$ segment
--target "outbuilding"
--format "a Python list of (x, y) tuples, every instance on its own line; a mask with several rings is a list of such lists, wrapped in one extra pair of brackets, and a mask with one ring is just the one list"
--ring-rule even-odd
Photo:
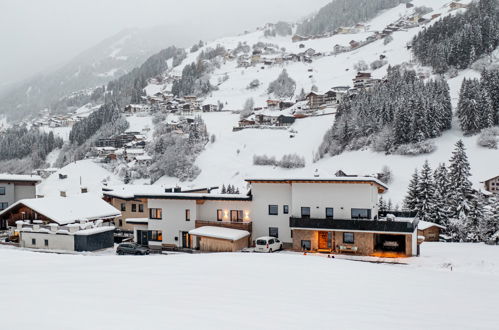
[(192, 246), (206, 252), (236, 252), (248, 247), (248, 238), (250, 235), (249, 231), (221, 227), (209, 226), (204, 226), (189, 231), (192, 241)]
[(424, 237), (426, 242), (438, 242), (440, 237), (441, 230), (446, 228), (445, 226), (439, 225), (435, 223), (420, 220), (418, 224), (418, 236), (422, 236)]

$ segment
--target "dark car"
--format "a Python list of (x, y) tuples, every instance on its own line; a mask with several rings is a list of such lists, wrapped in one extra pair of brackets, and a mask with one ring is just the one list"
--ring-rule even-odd
[(120, 255), (130, 254), (133, 255), (147, 255), (151, 252), (148, 248), (135, 243), (122, 243), (120, 244), (119, 244), (116, 250), (116, 253)]

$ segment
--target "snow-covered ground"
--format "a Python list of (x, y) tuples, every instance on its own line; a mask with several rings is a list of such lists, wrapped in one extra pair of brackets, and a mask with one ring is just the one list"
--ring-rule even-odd
[(147, 257), (117, 256), (107, 253), (72, 255), (41, 253), (7, 247), (0, 247), (0, 258), (5, 266), (0, 273), (2, 328), (37, 329), (138, 329), (158, 328), (179, 329), (445, 329), (497, 329), (499, 318), (497, 311), (499, 264), (496, 257), (499, 247), (476, 244), (423, 243), (423, 257), (397, 260), (409, 265), (379, 264), (284, 252), (272, 254), (241, 253), (152, 255)]

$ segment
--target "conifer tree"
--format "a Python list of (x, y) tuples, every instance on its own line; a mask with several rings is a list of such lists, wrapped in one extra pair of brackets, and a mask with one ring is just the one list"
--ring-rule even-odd
[(450, 217), (459, 218), (460, 213), (468, 214), (470, 207), (469, 202), (472, 198), (472, 184), (469, 178), (471, 176), (470, 169), (470, 165), (466, 153), (464, 143), (460, 139), (456, 144), (450, 161), (449, 170), (449, 179), (451, 190), (449, 197), (450, 211)]
[(419, 201), (418, 194), (419, 176), (418, 171), (419, 170), (415, 169), (408, 187), (408, 191), (406, 196), (404, 200), (404, 208), (410, 211), (415, 211)]
[(416, 205), (416, 209), (418, 213), (418, 216), (421, 220), (433, 222), (436, 217), (435, 212), (435, 187), (432, 174), (432, 171), (429, 165), (428, 161), (425, 161), (421, 171), (418, 179), (417, 190), (417, 195), (418, 197)]

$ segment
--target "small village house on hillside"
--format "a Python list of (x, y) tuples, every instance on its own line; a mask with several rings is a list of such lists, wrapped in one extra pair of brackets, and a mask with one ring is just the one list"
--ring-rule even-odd
[[(36, 185), (41, 182), (41, 177), (38, 176), (26, 175), (0, 174), (0, 211), (4, 210), (18, 201), (22, 199), (35, 198), (36, 196)], [(0, 220), (0, 229), (5, 229), (7, 225), (5, 221)]]
[(74, 251), (91, 251), (111, 247), (114, 243), (113, 235), (114, 229), (113, 223), (115, 218), (121, 214), (118, 210), (98, 197), (86, 195), (80, 195), (72, 197), (54, 197), (30, 199), (24, 199), (15, 203), (0, 213), (0, 218), (13, 228), (19, 239), (20, 246), (29, 248)]
[(484, 185), (484, 189), (489, 192), (495, 194), (499, 194), (499, 176), (495, 176), (482, 182)]

